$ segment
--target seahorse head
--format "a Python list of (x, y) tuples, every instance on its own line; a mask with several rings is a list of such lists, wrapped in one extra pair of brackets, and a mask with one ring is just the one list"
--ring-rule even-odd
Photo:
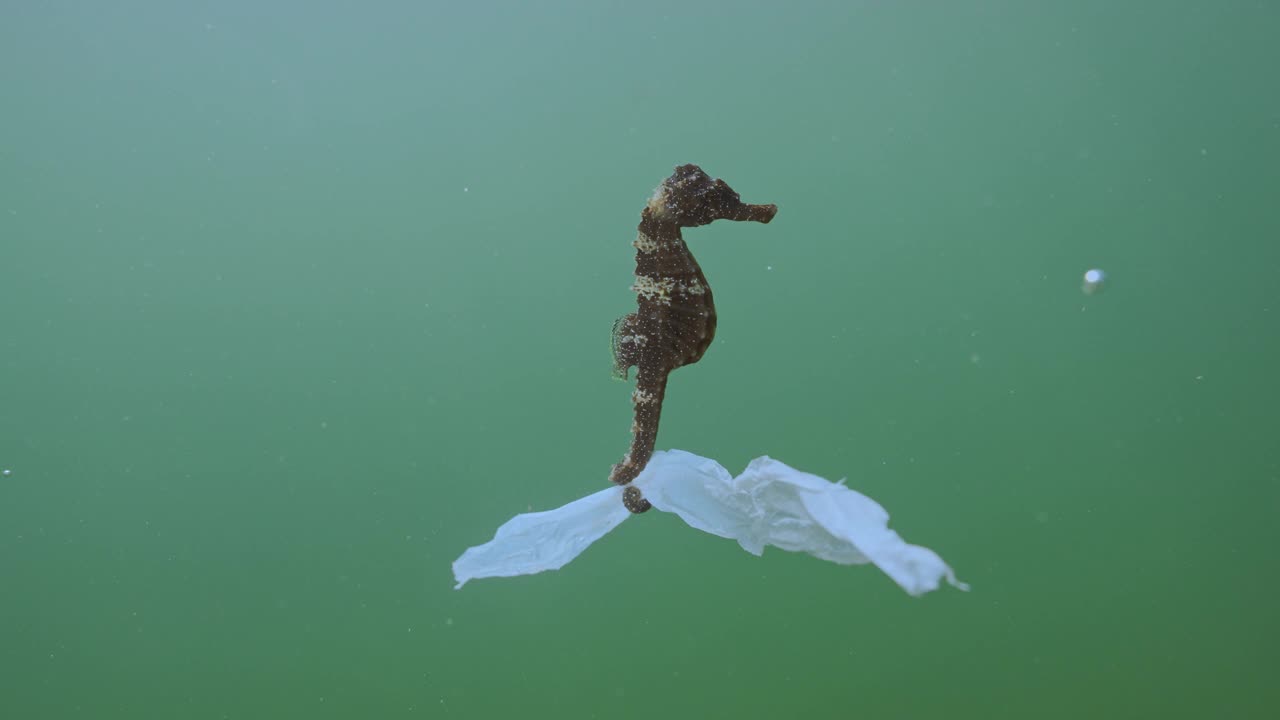
[(712, 178), (696, 165), (688, 164), (676, 167), (674, 172), (655, 192), (648, 205), (647, 209), (656, 219), (673, 223), (681, 227), (693, 227), (705, 225), (718, 219), (747, 220), (768, 223), (776, 212), (776, 205), (751, 205), (742, 203), (739, 195), (722, 180)]

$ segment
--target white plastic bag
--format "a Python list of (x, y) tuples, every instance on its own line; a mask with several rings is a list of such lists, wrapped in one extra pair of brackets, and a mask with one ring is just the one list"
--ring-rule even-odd
[[(874, 563), (912, 596), (935, 590), (943, 579), (964, 591), (968, 589), (937, 554), (926, 548), (909, 544), (887, 527), (889, 514), (873, 500), (843, 485), (797, 470), (768, 457), (756, 458), (737, 478), (713, 460), (682, 451), (657, 452), (634, 483), (657, 510), (676, 513), (691, 527), (736, 541), (751, 554), (760, 555), (767, 544), (842, 564)], [(551, 511), (518, 515), (499, 528), (492, 541), (469, 549), (452, 565), (458, 588), (475, 578), (531, 574), (560, 568), (630, 516), (622, 504), (622, 488), (615, 485)]]

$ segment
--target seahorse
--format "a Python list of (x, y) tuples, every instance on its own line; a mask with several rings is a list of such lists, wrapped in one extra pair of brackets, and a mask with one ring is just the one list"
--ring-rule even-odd
[(612, 345), (615, 376), (625, 380), (631, 367), (637, 368), (636, 385), (631, 397), (634, 411), (629, 452), (612, 469), (609, 480), (624, 487), (623, 504), (633, 513), (643, 513), (652, 506), (631, 483), (641, 472), (653, 454), (669, 374), (677, 368), (698, 362), (714, 339), (717, 321), (713, 295), (702, 270), (682, 238), (681, 228), (706, 225), (718, 219), (769, 223), (777, 213), (776, 205), (747, 205), (723, 180), (710, 178), (698, 165), (681, 165), (657, 188), (642, 211), (635, 241), (636, 257), (635, 281), (631, 288), (636, 293), (638, 309), (614, 323)]

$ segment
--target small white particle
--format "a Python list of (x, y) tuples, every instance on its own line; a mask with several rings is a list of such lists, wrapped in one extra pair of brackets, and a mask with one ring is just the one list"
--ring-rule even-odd
[(469, 192), (469, 187), (464, 187), (463, 190), (464, 194), (465, 193)]
[(1082, 288), (1082, 292), (1087, 295), (1092, 295), (1105, 289), (1108, 279), (1107, 275), (1103, 270), (1094, 268), (1087, 271), (1083, 274)]

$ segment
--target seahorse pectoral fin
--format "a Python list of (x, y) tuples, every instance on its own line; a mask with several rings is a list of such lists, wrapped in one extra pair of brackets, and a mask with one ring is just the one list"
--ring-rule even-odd
[(631, 356), (633, 352), (634, 337), (629, 333), (635, 313), (631, 313), (618, 318), (613, 325), (611, 337), (611, 352), (613, 361), (612, 376), (617, 380), (625, 381), (629, 380), (629, 369), (635, 365), (635, 361)]
[(620, 366), (616, 361), (613, 365), (611, 372), (611, 377), (615, 380), (625, 382), (629, 381), (629, 367)]

